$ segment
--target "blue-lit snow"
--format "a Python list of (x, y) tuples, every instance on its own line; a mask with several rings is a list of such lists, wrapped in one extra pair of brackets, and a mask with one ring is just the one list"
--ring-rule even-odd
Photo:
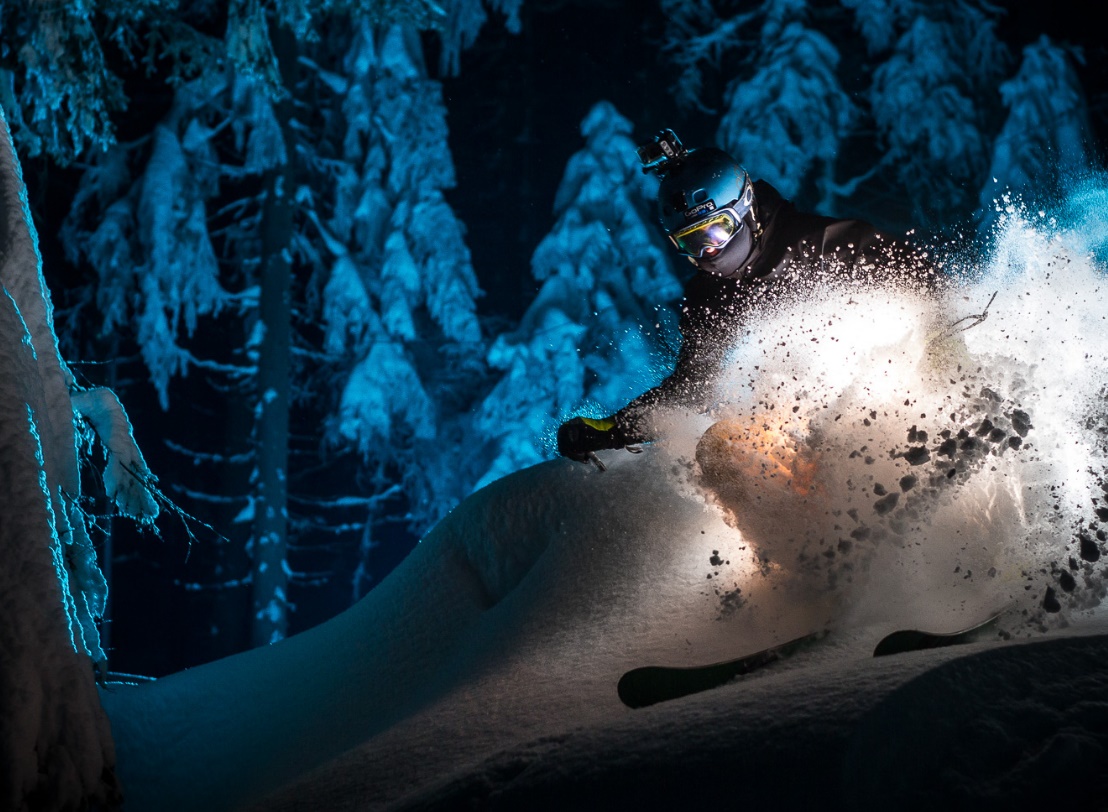
[[(449, 416), (435, 406), (445, 368), (452, 362), (464, 367), (481, 352), (482, 344), (475, 303), (481, 294), (461, 225), (442, 193), (456, 184), (440, 83), (428, 77), (416, 29), (398, 25), (381, 29), (364, 20), (356, 24), (344, 61), (348, 81), (342, 101), (343, 129), (336, 149), (342, 161), (320, 158), (321, 163), (335, 166), (335, 186), (320, 191), (332, 205), (328, 219), (312, 221), (334, 259), (317, 257), (318, 270), (326, 280), (321, 304), (325, 349), (342, 368), (333, 385), (341, 391), (337, 408), (325, 425), (327, 441), (356, 451), (368, 458), (397, 459), (413, 454), (413, 447), (450, 433)], [(440, 517), (455, 500), (456, 486), (413, 466), (406, 475), (406, 488), (422, 528), (430, 523), (422, 514)], [(442, 352), (426, 353), (420, 349), (437, 343)]]
[[(1055, 44), (1045, 35), (1024, 48), (1019, 72), (1000, 86), (1000, 92), (1008, 111), (1008, 116), (994, 143), (988, 177), (993, 180), (980, 191), (984, 225), (993, 224), (1001, 208), (992, 205), (992, 199), (1001, 189), (1010, 196), (1023, 194), (1037, 200), (1065, 188), (1071, 202), (1081, 196), (1074, 186), (1099, 185), (1078, 179), (1094, 164), (1089, 147), (1094, 142), (1089, 127), (1089, 111), (1068, 48)], [(1103, 213), (1103, 209), (1088, 207), (1085, 212)], [(1096, 229), (1103, 233), (1103, 221)]]
[(792, 201), (800, 191), (804, 179), (820, 173), (814, 167), (833, 163), (840, 151), (843, 134), (849, 132), (859, 111), (839, 82), (837, 72), (840, 58), (835, 46), (822, 34), (794, 20), (785, 25), (771, 18), (764, 27), (759, 51), (761, 58), (754, 76), (737, 78), (730, 83), (725, 94), (726, 111), (720, 120), (718, 138), (721, 147), (742, 160), (747, 167), (756, 168), (760, 176)]
[(73, 410), (86, 421), (100, 442), (105, 460), (105, 467), (102, 475), (105, 493), (117, 507), (121, 514), (143, 522), (151, 522), (159, 515), (159, 508), (148, 487), (154, 480), (134, 439), (131, 423), (115, 393), (105, 388), (94, 388), (72, 393)]
[[(717, 416), (757, 412), (802, 445), (819, 436), (822, 509), (804, 509), (775, 481), (751, 476), (751, 488), (779, 506), (763, 514), (729, 517), (700, 486), (693, 458), (697, 441), (714, 416), (668, 414), (669, 434), (640, 455), (602, 451), (607, 472), (559, 459), (505, 477), (466, 500), (431, 532), (400, 568), (352, 609), (309, 633), (143, 685), (104, 690), (131, 809), (448, 809), (475, 802), (506, 808), (569, 808), (592, 802), (742, 798), (834, 804), (909, 801), (920, 791), (963, 798), (1046, 798), (1067, 774), (1052, 758), (1089, 773), (1108, 743), (1093, 711), (1108, 699), (1098, 604), (1104, 593), (1101, 565), (1079, 539), (1086, 534), (1099, 553), (1106, 461), (1102, 387), (1108, 379), (1103, 270), (1086, 252), (1084, 237), (1049, 217), (1013, 208), (1004, 214), (992, 259), (959, 285), (937, 311), (910, 293), (858, 294), (835, 312), (822, 312), (835, 299), (825, 292), (760, 322), (772, 340), (739, 347)], [(624, 670), (647, 663), (702, 663), (735, 656), (827, 625), (832, 633), (816, 648), (727, 687), (640, 711), (621, 706), (614, 687)], [(950, 483), (904, 493), (905, 521), (871, 511), (877, 484), (899, 482), (910, 442), (932, 448), (931, 461), (914, 466), (921, 482), (937, 471), (944, 422), (973, 436), (990, 408), (1006, 421), (1005, 441), (976, 456), (966, 453)], [(871, 647), (896, 628), (956, 629), (1001, 606), (1007, 611), (979, 644), (874, 660)], [(812, 571), (795, 553), (815, 524), (850, 521), (854, 510), (885, 537)], [(982, 311), (996, 291), (987, 319), (933, 353), (941, 326)], [(1075, 774), (1065, 793), (1081, 801), (1101, 785)], [(792, 775), (798, 767), (817, 781), (815, 793)], [(1026, 430), (1019, 449), (1006, 441)], [(1058, 605), (1043, 608), (1048, 587)]]

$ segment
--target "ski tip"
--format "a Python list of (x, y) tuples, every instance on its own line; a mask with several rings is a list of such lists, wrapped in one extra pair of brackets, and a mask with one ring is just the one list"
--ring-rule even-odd
[(957, 631), (945, 633), (936, 633), (915, 629), (898, 630), (887, 635), (878, 642), (873, 652), (873, 657), (880, 657), (920, 650), (924, 650), (968, 643), (977, 639), (980, 632), (994, 626), (1007, 608), (994, 612), (982, 620)]
[(827, 630), (820, 630), (769, 648), (731, 660), (698, 666), (675, 667), (659, 666), (646, 666), (633, 669), (625, 673), (616, 685), (620, 701), (629, 708), (636, 709), (675, 699), (721, 686), (740, 676), (750, 673), (787, 657), (807, 643), (821, 639), (827, 635)]
[(629, 708), (636, 709), (657, 703), (664, 700), (653, 697), (652, 686), (652, 672), (659, 670), (652, 667), (635, 668), (625, 673), (619, 680), (617, 684), (617, 693), (621, 702)]

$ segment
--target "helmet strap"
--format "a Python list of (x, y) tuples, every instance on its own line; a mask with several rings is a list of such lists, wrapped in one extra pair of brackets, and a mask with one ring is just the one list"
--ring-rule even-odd
[(752, 238), (756, 245), (762, 234), (763, 230), (755, 212), (757, 202), (754, 198), (753, 191), (753, 185), (748, 174), (744, 172), (743, 192), (741, 199), (749, 206), (744, 219), (749, 216)]
[(754, 205), (749, 210), (747, 214), (750, 220), (752, 237), (756, 245), (762, 235), (763, 229), (756, 216)]

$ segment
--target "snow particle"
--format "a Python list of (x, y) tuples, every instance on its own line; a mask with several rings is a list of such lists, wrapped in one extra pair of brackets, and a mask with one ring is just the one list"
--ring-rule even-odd
[(1056, 593), (1052, 587), (1047, 587), (1042, 605), (1044, 610), (1050, 613), (1056, 613), (1061, 610), (1061, 606), (1056, 597)]
[(917, 446), (910, 449), (903, 454), (904, 459), (911, 465), (918, 465), (930, 461), (930, 454), (925, 446)]
[(1100, 557), (1100, 551), (1094, 540), (1084, 533), (1080, 533), (1078, 536), (1080, 544), (1080, 555), (1083, 560), (1091, 562), (1096, 562)]
[(886, 515), (896, 507), (899, 499), (899, 493), (893, 492), (876, 501), (873, 506), (875, 511), (878, 515)]
[(1060, 587), (1066, 592), (1072, 592), (1076, 586), (1076, 582), (1073, 575), (1064, 570), (1059, 573), (1058, 579)]

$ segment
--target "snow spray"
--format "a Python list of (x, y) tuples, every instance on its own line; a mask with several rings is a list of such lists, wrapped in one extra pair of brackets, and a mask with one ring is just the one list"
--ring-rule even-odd
[(681, 487), (698, 487), (748, 543), (758, 564), (754, 574), (800, 591), (837, 592), (839, 611), (859, 620), (877, 619), (893, 604), (924, 626), (943, 623), (948, 607), (973, 605), (977, 612), (1005, 607), (1001, 634), (1031, 634), (1064, 624), (1100, 605), (1105, 593), (1108, 517), (1108, 304), (1104, 257), (1108, 182), (1084, 182), (1053, 214), (1003, 201), (985, 259), (968, 259), (964, 253), (934, 258), (953, 283), (939, 298), (902, 285), (817, 284), (812, 291), (767, 309), (749, 322), (730, 355), (709, 419), (668, 419), (670, 453), (688, 461)]

